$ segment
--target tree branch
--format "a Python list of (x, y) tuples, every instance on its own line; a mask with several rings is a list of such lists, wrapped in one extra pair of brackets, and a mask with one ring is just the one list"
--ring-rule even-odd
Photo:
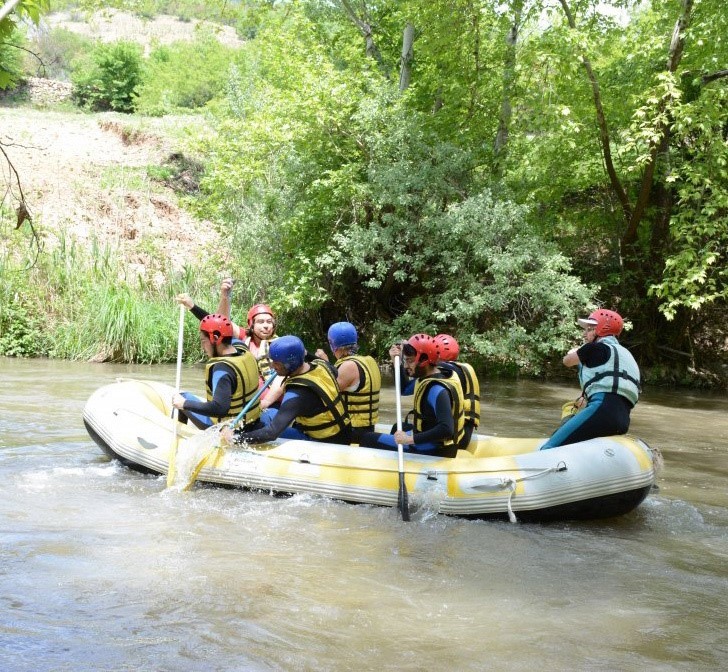
[[(649, 202), (658, 154), (665, 149), (669, 135), (669, 125), (667, 121), (661, 121), (657, 128), (658, 136), (651, 149), (649, 159), (644, 171), (637, 201), (621, 241), (622, 250), (636, 241), (638, 228)], [(671, 40), (666, 66), (667, 71), (672, 73), (676, 71), (681, 59), (684, 47), (684, 34), (690, 22), (694, 0), (683, 0), (682, 7), (682, 14), (676, 22)], [(658, 110), (658, 114), (663, 111), (667, 103), (663, 102)]]
[[(625, 189), (616, 172), (611, 153), (611, 142), (609, 130), (601, 99), (600, 87), (586, 53), (581, 53), (581, 61), (591, 85), (596, 112), (601, 147), (606, 170), (613, 188), (621, 205), (626, 220), (630, 221), (632, 214), (632, 209)], [(576, 30), (576, 23), (566, 0), (559, 0), (566, 16), (570, 29)]]
[(366, 54), (374, 59), (388, 76), (388, 73), (384, 61), (374, 40), (371, 26), (366, 19), (366, 16), (362, 18), (358, 16), (351, 3), (350, 0), (338, 0), (347, 15), (359, 30), (365, 40), (366, 50)]
[(0, 8), (0, 21), (4, 20), (16, 7), (20, 2), (22, 0), (8, 0), (2, 8)]

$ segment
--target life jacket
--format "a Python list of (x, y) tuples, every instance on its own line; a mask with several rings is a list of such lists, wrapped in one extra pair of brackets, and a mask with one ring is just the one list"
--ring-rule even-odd
[(464, 410), (464, 402), (462, 388), (458, 377), (453, 370), (438, 370), (438, 372), (417, 380), (415, 384), (413, 418), (414, 432), (421, 432), (434, 427), (438, 422), (433, 410), (425, 402), (430, 387), (434, 385), (440, 385), (446, 388), (449, 394), (451, 409), (454, 421), (454, 436), (443, 441), (444, 446), (458, 445), (463, 440), (465, 423)]
[(273, 334), (270, 339), (265, 340), (261, 340), (260, 345), (256, 345), (252, 336), (246, 336), (242, 341), (252, 354), (257, 362), (260, 378), (264, 380), (268, 378), (273, 371), (272, 364), (269, 353), (270, 342), (279, 337)]
[(629, 400), (633, 406), (637, 403), (641, 391), (639, 367), (631, 353), (621, 345), (614, 336), (607, 336), (598, 340), (608, 346), (610, 350), (610, 357), (604, 364), (592, 368), (579, 365), (579, 379), (584, 396), (588, 399), (592, 395), (605, 392), (618, 394)]
[(322, 440), (333, 437), (352, 425), (345, 407), (344, 401), (337, 384), (335, 370), (325, 365), (320, 361), (310, 362), (310, 369), (303, 373), (288, 377), (284, 384), (285, 389), (300, 387), (306, 388), (314, 391), (324, 404), (324, 409), (312, 417), (297, 416), (295, 424), (298, 428), (313, 439)]
[[(255, 359), (246, 347), (240, 344), (235, 344), (237, 355), (226, 355), (209, 359), (206, 365), (206, 393), (207, 401), (211, 401), (213, 397), (212, 383), (213, 377), (213, 366), (222, 364), (231, 369), (235, 376), (235, 382), (232, 394), (230, 407), (225, 417), (211, 418), (215, 424), (224, 420), (236, 417), (247, 403), (252, 399), (258, 389), (259, 381), (258, 368)], [(261, 413), (260, 404), (256, 402), (246, 413), (243, 422), (245, 426), (259, 420)]]
[(473, 425), (474, 429), (479, 428), (480, 418), (480, 387), (478, 378), (472, 366), (464, 362), (448, 361), (439, 363), (438, 367), (442, 369), (451, 369), (457, 374), (463, 391), (465, 422)]
[(347, 361), (353, 361), (359, 370), (359, 387), (354, 391), (341, 391), (353, 427), (367, 427), (375, 425), (378, 420), (378, 411), (381, 382), (381, 376), (379, 368), (376, 362), (371, 356), (349, 355), (336, 361), (336, 367)]

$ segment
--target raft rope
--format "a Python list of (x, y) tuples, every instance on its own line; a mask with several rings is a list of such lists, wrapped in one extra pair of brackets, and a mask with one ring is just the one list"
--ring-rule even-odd
[(561, 460), (556, 466), (541, 470), (533, 474), (528, 475), (518, 479), (510, 477), (503, 480), (503, 487), (509, 489), (509, 493), (507, 503), (508, 518), (511, 523), (516, 523), (518, 522), (512, 507), (512, 499), (515, 493), (516, 489), (518, 483), (537, 478), (551, 473), (555, 473), (568, 470), (566, 464)]
[[(296, 457), (268, 454), (278, 446), (262, 449), (251, 447), (242, 447), (239, 443), (236, 447), (235, 453), (246, 453), (258, 456), (266, 456), (270, 459), (276, 459), (284, 461), (304, 463), (326, 468), (343, 468), (348, 470), (387, 473), (398, 473), (398, 469), (392, 468), (353, 465), (347, 464), (320, 462), (312, 462), (307, 453)], [(406, 471), (405, 473), (411, 475), (425, 475), (430, 480), (434, 480), (432, 476), (495, 474), (503, 473), (503, 469), (488, 470), (484, 469), (476, 469), (452, 471), (431, 469), (420, 471)], [(534, 471), (535, 473), (516, 479), (519, 482), (539, 477), (547, 474), (566, 470), (566, 464), (562, 461), (555, 466), (544, 469), (539, 469), (524, 467), (513, 469), (513, 471), (525, 472)], [(503, 479), (505, 488), (510, 477)]]
[[(512, 501), (519, 483), (542, 477), (548, 474), (567, 470), (566, 464), (562, 460), (557, 465), (544, 469), (540, 469), (531, 474), (516, 478), (510, 476), (501, 478), (501, 487), (508, 490), (507, 509), (509, 521), (515, 524), (518, 520), (513, 510)], [(260, 449), (249, 447), (242, 447), (235, 451), (239, 453), (246, 453), (258, 456), (265, 456), (285, 461), (312, 464), (307, 453), (298, 457), (281, 456), (268, 454), (275, 448)], [(398, 469), (387, 468), (360, 467), (353, 465), (344, 465), (316, 461), (315, 466), (327, 468), (342, 468), (372, 472), (385, 473), (399, 473)], [(454, 472), (439, 470), (430, 470), (424, 472), (429, 480), (436, 480), (437, 475), (447, 476), (451, 474), (466, 475), (497, 473), (501, 473), (502, 470), (465, 470)], [(216, 459), (210, 462), (214, 464), (224, 451), (223, 447), (218, 447)], [(125, 409), (129, 413), (145, 417), (138, 413)], [(520, 472), (528, 472), (529, 468), (521, 468)], [(404, 473), (419, 473), (405, 471)]]

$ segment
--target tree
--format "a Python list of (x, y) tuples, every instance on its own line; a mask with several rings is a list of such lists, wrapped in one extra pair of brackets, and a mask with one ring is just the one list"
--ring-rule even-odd
[[(13, 37), (17, 33), (19, 21), (26, 18), (38, 25), (42, 15), (50, 10), (50, 0), (7, 0), (0, 8), (0, 46), (10, 47), (10, 49), (17, 49), (13, 42)], [(7, 58), (8, 52), (0, 49), (0, 90), (13, 86), (17, 82), (19, 75), (19, 70), (8, 67)], [(3, 51), (5, 51), (6, 57), (3, 57)]]

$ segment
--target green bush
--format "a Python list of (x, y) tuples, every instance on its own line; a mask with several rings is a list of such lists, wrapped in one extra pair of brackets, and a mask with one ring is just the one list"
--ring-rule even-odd
[(39, 338), (40, 330), (40, 321), (37, 316), (29, 311), (20, 295), (16, 294), (4, 306), (0, 314), (0, 354), (5, 356), (22, 357), (35, 357), (43, 355), (43, 339)]
[(24, 37), (17, 30), (4, 39), (0, 35), (0, 90), (13, 87), (22, 76), (22, 69)]
[(220, 44), (210, 32), (201, 32), (193, 42), (181, 42), (160, 46), (153, 50), (146, 65), (146, 75), (139, 89), (136, 107), (137, 112), (154, 116), (160, 116), (184, 109), (193, 109), (202, 107), (215, 98), (223, 96), (230, 66), (235, 56), (235, 50)]
[(135, 110), (137, 90), (142, 83), (143, 71), (143, 59), (141, 46), (132, 42), (120, 41), (110, 44), (98, 45), (91, 53), (74, 62), (72, 78), (74, 100), (81, 106), (94, 111), (110, 110), (129, 113)]

